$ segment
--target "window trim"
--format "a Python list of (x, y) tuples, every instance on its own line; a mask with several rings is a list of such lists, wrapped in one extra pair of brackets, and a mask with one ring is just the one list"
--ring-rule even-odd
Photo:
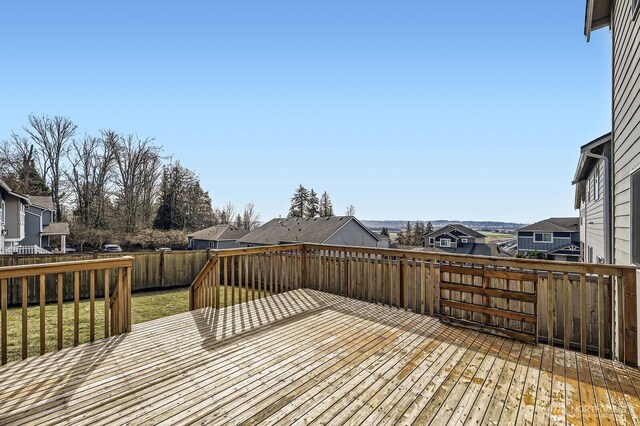
[(594, 176), (593, 189), (593, 200), (595, 201), (599, 200), (600, 184), (600, 166), (598, 165), (595, 172)]
[(435, 238), (433, 237), (428, 237), (428, 241), (429, 245), (435, 245)]
[[(447, 238), (442, 238), (438, 241), (440, 241), (440, 246), (443, 247), (451, 247), (451, 239)], [(446, 241), (448, 243), (445, 245), (442, 243)]]
[[(533, 237), (534, 243), (541, 243), (552, 244), (554, 239), (553, 234), (554, 233), (544, 232), (537, 232), (539, 233), (534, 232)], [(543, 236), (543, 239), (537, 239), (536, 236), (538, 235), (542, 236), (546, 235), (550, 235), (551, 237), (550, 241), (545, 241)]]

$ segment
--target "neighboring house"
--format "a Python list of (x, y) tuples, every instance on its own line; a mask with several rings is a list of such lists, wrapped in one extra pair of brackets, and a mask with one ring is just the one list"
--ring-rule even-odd
[(611, 195), (611, 208), (604, 210), (603, 226), (609, 231), (603, 233), (605, 262), (626, 265), (640, 265), (640, 65), (640, 0), (586, 0), (585, 34), (588, 40), (593, 30), (606, 27), (611, 28), (612, 42), (612, 130), (610, 146), (611, 160), (604, 160), (603, 169), (606, 178), (599, 184), (609, 190)]
[(456, 249), (465, 246), (469, 246), (476, 243), (481, 244), (485, 244), (485, 237), (484, 235), (461, 224), (449, 224), (425, 236), (425, 239), (424, 243), (425, 247), (451, 248)]
[(485, 235), (461, 224), (449, 224), (425, 236), (424, 244), (425, 248), (421, 251), (453, 253), (458, 254), (489, 256), (499, 256), (510, 257), (509, 254), (501, 250), (497, 244), (489, 244), (485, 242)]
[(580, 218), (576, 217), (569, 218), (550, 218), (522, 228), (517, 231), (517, 238), (518, 254), (522, 255), (532, 251), (544, 253), (548, 259), (562, 261), (580, 261)]
[(273, 219), (252, 231), (238, 240), (241, 245), (247, 247), (284, 244), (307, 243), (388, 248), (389, 239), (383, 239), (377, 234), (371, 231), (353, 216), (335, 216), (333, 217), (321, 217), (309, 219), (291, 218), (284, 219), (280, 218)]
[(415, 249), (418, 251), (435, 252), (459, 254), (479, 256), (489, 256), (512, 257), (509, 253), (501, 249), (497, 244), (489, 243), (466, 243), (455, 247), (450, 247), (428, 246), (424, 248)]
[(194, 249), (222, 249), (240, 247), (240, 244), (236, 242), (240, 238), (246, 235), (250, 231), (227, 224), (228, 225), (218, 225), (198, 231), (188, 235), (188, 247)]
[(0, 180), (0, 192), (1, 196), (0, 207), (2, 211), (1, 216), (2, 220), (1, 231), (2, 236), (0, 250), (4, 253), (9, 252), (13, 247), (18, 246), (20, 242), (25, 236), (25, 212), (30, 203), (28, 197), (12, 191), (4, 181)]
[(609, 168), (612, 155), (611, 146), (611, 132), (581, 147), (580, 157), (573, 181), (575, 188), (575, 200), (574, 207), (580, 211), (580, 245), (582, 261), (592, 263), (605, 263), (611, 250), (611, 219), (612, 195)]
[(52, 246), (51, 237), (60, 237), (60, 252), (66, 252), (66, 238), (69, 234), (69, 224), (65, 222), (55, 222), (55, 210), (52, 198), (47, 196), (28, 196), (31, 204), (26, 211), (25, 220), (25, 234), (24, 238), (20, 243), (21, 246), (35, 246), (44, 248)]

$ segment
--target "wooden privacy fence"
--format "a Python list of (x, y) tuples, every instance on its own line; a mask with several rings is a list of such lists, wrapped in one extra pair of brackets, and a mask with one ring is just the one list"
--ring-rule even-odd
[(285, 245), (275, 246), (220, 250), (213, 251), (212, 255), (194, 281), (190, 288), (189, 299), (190, 310), (208, 307), (228, 306), (250, 300), (254, 300), (264, 294), (275, 294), (302, 287), (303, 268), (304, 264), (301, 260), (304, 254), (304, 245)]
[[(1, 364), (7, 363), (8, 337), (8, 282), (12, 279), (19, 282), (22, 307), (20, 325), (23, 360), (28, 356), (28, 300), (35, 298), (39, 300), (39, 350), (41, 355), (46, 352), (47, 319), (45, 314), (46, 294), (55, 293), (57, 297), (57, 304), (55, 325), (57, 337), (57, 350), (62, 349), (64, 340), (63, 329), (63, 304), (64, 288), (67, 274), (71, 274), (72, 278), (70, 284), (73, 289), (73, 345), (79, 345), (79, 332), (81, 324), (79, 308), (80, 292), (81, 285), (88, 285), (89, 309), (88, 327), (91, 341), (96, 338), (96, 309), (103, 309), (104, 321), (103, 329), (105, 337), (131, 331), (131, 282), (133, 258), (129, 256), (115, 258), (52, 263), (35, 265), (0, 267), (0, 340)], [(97, 288), (101, 288), (104, 300), (101, 307), (96, 308), (96, 298)], [(29, 285), (29, 279), (35, 279), (38, 284), (34, 287)], [(87, 273), (87, 281), (82, 280), (81, 273)]]
[(435, 316), (531, 342), (543, 342), (623, 360), (633, 365), (637, 360), (636, 299), (636, 271), (633, 267), (497, 257), (473, 256), (403, 250), (310, 244), (212, 251), (212, 257), (191, 286), (190, 305), (193, 309), (209, 306), (220, 307), (220, 296), (217, 286), (233, 283), (237, 286), (273, 293), (301, 287), (315, 289), (375, 303)]
[[(76, 261), (108, 259), (124, 256), (130, 256), (133, 260), (133, 268), (131, 280), (133, 292), (183, 286), (189, 286), (212, 254), (210, 250), (194, 250), (192, 251), (171, 251), (123, 253), (111, 254), (106, 253), (35, 255), (0, 255), (0, 267), (9, 266), (25, 266), (37, 264)], [(22, 302), (21, 297), (20, 280), (10, 279), (8, 283), (8, 306), (19, 306)], [(65, 273), (63, 291), (63, 297), (64, 301), (73, 300), (72, 272)], [(56, 302), (58, 298), (56, 287), (51, 285), (56, 278), (47, 276), (45, 302)], [(35, 304), (39, 303), (35, 290), (38, 284), (36, 279), (30, 278), (29, 304)], [(81, 286), (80, 293), (80, 298), (85, 299), (89, 298), (88, 286)], [(88, 282), (88, 272), (81, 272), (81, 282)], [(102, 287), (97, 287), (96, 297), (103, 297)]]

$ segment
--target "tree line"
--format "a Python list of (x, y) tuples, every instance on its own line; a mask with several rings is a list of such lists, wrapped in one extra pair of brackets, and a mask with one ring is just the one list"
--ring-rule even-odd
[(10, 136), (0, 142), (0, 176), (14, 191), (29, 195), (52, 196), (57, 219), (71, 222), (71, 239), (79, 244), (87, 242), (98, 246), (115, 233), (122, 239), (148, 229), (184, 231), (200, 229), (217, 224), (233, 223), (248, 229), (256, 226), (260, 217), (253, 204), (248, 203), (240, 213), (229, 203), (218, 208), (213, 207), (210, 195), (202, 188), (198, 175), (163, 153), (163, 147), (152, 138), (118, 132), (112, 129), (102, 130), (93, 135), (78, 133), (78, 125), (68, 117), (31, 114), (20, 132), (12, 132)]
[[(424, 240), (427, 235), (433, 232), (433, 226), (431, 222), (425, 224), (423, 221), (417, 220), (413, 225), (408, 221), (405, 227), (398, 233), (397, 240), (399, 245), (406, 246), (424, 246)], [(386, 230), (388, 236), (388, 229), (387, 231)]]
[[(335, 216), (333, 206), (329, 196), (325, 190), (320, 198), (313, 188), (309, 190), (301, 184), (295, 190), (290, 202), (288, 217), (306, 218), (327, 217)], [(345, 212), (345, 216), (355, 216), (355, 206), (349, 205)]]

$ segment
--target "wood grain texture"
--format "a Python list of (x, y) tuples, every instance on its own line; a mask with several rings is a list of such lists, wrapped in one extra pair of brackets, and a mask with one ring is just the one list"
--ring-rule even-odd
[(3, 424), (63, 424), (86, 425), (122, 423), (133, 424), (331, 424), (547, 424), (556, 422), (574, 424), (637, 424), (640, 410), (640, 371), (620, 363), (586, 354), (540, 345), (533, 346), (438, 322), (437, 318), (302, 288), (216, 310), (208, 308), (134, 325), (131, 333), (0, 366), (0, 418)]

